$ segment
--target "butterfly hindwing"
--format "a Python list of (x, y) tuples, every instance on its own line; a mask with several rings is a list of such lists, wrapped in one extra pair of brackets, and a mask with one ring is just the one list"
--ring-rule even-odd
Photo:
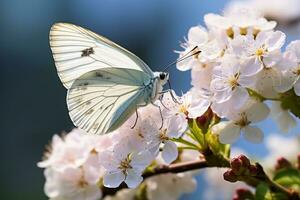
[(112, 131), (119, 127), (131, 115), (135, 112), (137, 105), (149, 103), (152, 90), (152, 88), (145, 88), (145, 85), (149, 85), (151, 78), (148, 74), (138, 70), (133, 69), (115, 68), (105, 68), (88, 72), (76, 79), (69, 90), (67, 98), (68, 107), (70, 116), (75, 125), (90, 133), (99, 134), (104, 134)]
[(109, 40), (93, 32), (78, 26), (72, 24), (62, 23), (58, 23), (53, 25), (50, 31), (50, 44), (58, 74), (62, 82), (67, 89), (70, 88), (73, 82), (82, 75), (91, 71), (104, 68), (125, 68), (138, 70), (153, 76), (153, 74), (149, 67), (140, 59), (130, 52)]

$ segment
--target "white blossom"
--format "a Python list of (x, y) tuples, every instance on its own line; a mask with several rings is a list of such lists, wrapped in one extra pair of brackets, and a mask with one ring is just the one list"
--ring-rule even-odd
[(219, 135), (219, 139), (221, 143), (228, 144), (232, 143), (236, 141), (240, 135), (241, 131), (243, 132), (243, 136), (249, 141), (255, 143), (260, 143), (263, 139), (263, 134), (261, 130), (257, 126), (253, 126), (252, 123), (255, 123), (261, 121), (267, 117), (269, 113), (269, 108), (264, 104), (260, 102), (251, 103), (246, 109), (239, 112), (238, 113), (234, 112), (228, 116), (229, 121), (221, 122), (214, 127), (213, 132)]
[(287, 46), (286, 51), (284, 55), (283, 60), (281, 64), (281, 68), (283, 71), (283, 80), (280, 86), (276, 88), (281, 92), (284, 92), (294, 87), (294, 90), (297, 95), (300, 96), (300, 40), (297, 40), (292, 42)]
[(272, 101), (271, 111), (270, 113), (272, 118), (274, 119), (276, 123), (279, 127), (282, 132), (287, 132), (291, 129), (295, 127), (296, 127), (297, 123), (296, 119), (291, 114), (288, 110), (283, 109), (280, 102), (278, 102), (274, 101), (273, 103)]
[[(206, 30), (203, 27), (199, 26), (193, 26), (195, 27), (191, 27), (188, 33), (188, 37), (186, 40), (186, 42), (181, 45), (184, 49), (184, 51), (177, 51), (178, 54), (179, 52), (179, 58), (186, 56), (193, 48), (197, 47), (196, 51), (189, 53), (191, 54), (198, 50), (202, 50), (201, 49), (208, 41), (208, 34)], [(201, 65), (200, 61), (198, 58), (199, 54), (195, 55), (177, 63), (177, 67), (179, 70), (184, 71), (191, 69), (193, 66), (197, 65)]]
[(46, 195), (52, 199), (77, 200), (97, 200), (102, 197), (102, 193), (98, 185), (99, 177), (103, 175), (103, 170), (98, 166), (86, 166), (85, 167), (75, 168), (69, 167), (64, 169), (64, 171), (56, 171), (51, 168), (47, 168), (44, 173), (46, 178), (45, 188), (44, 188)]
[(249, 96), (246, 87), (250, 87), (253, 83), (253, 78), (249, 75), (247, 70), (244, 65), (241, 64), (237, 58), (230, 56), (226, 56), (226, 57), (221, 65), (214, 68), (213, 75), (211, 83), (211, 88), (214, 93), (214, 97), (217, 103), (222, 103), (230, 100), (234, 101), (234, 105), (241, 105), (236, 107), (241, 107), (247, 100)]
[(53, 135), (52, 142), (50, 146), (50, 152), (46, 152), (46, 159), (38, 163), (38, 166), (42, 168), (50, 167), (63, 172), (64, 168), (71, 167), (75, 168), (81, 166), (87, 159), (92, 149), (87, 147), (87, 136), (83, 136), (84, 132), (78, 129), (72, 129), (74, 130), (62, 138), (57, 135)]
[(141, 183), (143, 179), (141, 175), (143, 171), (150, 163), (153, 159), (153, 157), (149, 151), (145, 150), (146, 151), (137, 152), (133, 149), (130, 148), (126, 140), (115, 145), (113, 149), (102, 153), (100, 157), (102, 161), (101, 164), (106, 170), (105, 174), (103, 178), (103, 182), (104, 186), (113, 188), (117, 187), (124, 181), (129, 188), (135, 188)]

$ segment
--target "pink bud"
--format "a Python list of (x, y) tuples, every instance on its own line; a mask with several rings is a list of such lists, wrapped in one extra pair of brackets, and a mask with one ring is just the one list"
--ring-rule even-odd
[(234, 173), (238, 175), (242, 172), (242, 168), (243, 164), (241, 160), (238, 158), (233, 158), (230, 162), (231, 168)]
[(292, 167), (292, 165), (286, 158), (282, 157), (281, 157), (277, 159), (277, 164), (276, 162), (275, 169), (278, 170), (280, 169)]
[(237, 177), (235, 173), (234, 174), (233, 170), (230, 169), (224, 173), (223, 176), (224, 180), (231, 182), (236, 182), (237, 181)]
[(250, 175), (255, 176), (258, 174), (258, 170), (256, 166), (254, 165), (250, 165), (248, 168)]
[(248, 167), (250, 166), (250, 160), (244, 155), (239, 155), (238, 158), (239, 159), (242, 161), (242, 166), (247, 168)]

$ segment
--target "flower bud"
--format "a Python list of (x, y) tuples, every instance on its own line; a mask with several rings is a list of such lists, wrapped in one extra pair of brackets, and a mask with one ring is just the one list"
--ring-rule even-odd
[(280, 169), (292, 167), (292, 165), (286, 158), (282, 157), (281, 157), (277, 159), (277, 164), (276, 162), (275, 168), (276, 170), (280, 170)]
[(244, 188), (240, 188), (238, 189), (237, 189), (233, 197), (234, 200), (243, 200), (250, 199), (254, 199), (254, 195), (253, 194), (250, 190)]
[(244, 155), (239, 155), (238, 158), (239, 159), (242, 161), (242, 166), (247, 168), (248, 167), (250, 166), (250, 160)]
[(237, 181), (237, 177), (235, 173), (233, 172), (234, 171), (230, 169), (226, 171), (223, 175), (224, 180), (231, 182), (236, 182)]
[(237, 175), (241, 174), (241, 173), (243, 170), (243, 165), (242, 160), (241, 160), (238, 158), (233, 158), (230, 162), (231, 168), (233, 172)]
[(251, 176), (256, 176), (258, 173), (258, 168), (254, 165), (250, 165), (248, 168), (249, 172)]

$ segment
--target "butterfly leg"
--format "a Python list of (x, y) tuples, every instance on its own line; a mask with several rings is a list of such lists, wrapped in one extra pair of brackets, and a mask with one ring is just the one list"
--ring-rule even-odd
[(161, 127), (158, 129), (162, 129), (163, 125), (164, 125), (164, 121), (161, 108), (160, 106), (152, 102), (151, 103), (151, 104), (159, 109), (160, 114), (162, 121)]
[(163, 100), (164, 94), (165, 93), (161, 93), (160, 97), (158, 99), (163, 107), (168, 110), (169, 110), (164, 104), (162, 100)]
[(168, 84), (169, 88), (167, 91), (169, 91), (173, 101), (174, 101), (174, 102), (179, 104), (180, 102), (176, 99), (174, 93), (173, 95), (173, 91), (171, 85), (170, 80), (168, 80)]
[(137, 105), (135, 110), (136, 116), (136, 118), (134, 123), (132, 127), (131, 125), (131, 129), (132, 129), (136, 126), (138, 119), (138, 118)]
[(132, 127), (131, 125), (131, 129), (132, 129), (136, 126), (138, 119), (138, 110), (137, 112), (138, 107), (144, 107), (148, 105), (149, 104), (144, 103), (146, 104), (141, 104), (137, 105), (135, 110), (136, 116), (135, 122), (134, 123)]

